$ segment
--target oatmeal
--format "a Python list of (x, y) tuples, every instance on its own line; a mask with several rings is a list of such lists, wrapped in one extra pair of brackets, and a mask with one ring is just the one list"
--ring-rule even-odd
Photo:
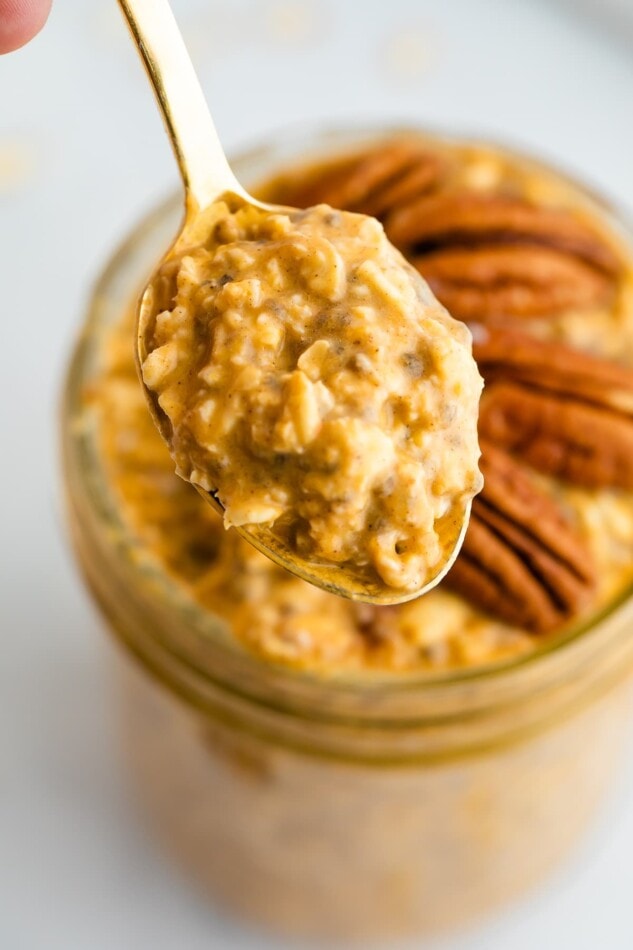
[(448, 590), (438, 589), (409, 603), (391, 607), (356, 604), (310, 585), (279, 567), (240, 537), (234, 529), (223, 530), (221, 518), (188, 484), (174, 474), (172, 460), (151, 419), (137, 377), (130, 342), (135, 324), (132, 312), (112, 332), (107, 351), (107, 369), (95, 395), (100, 409), (102, 454), (109, 478), (124, 516), (139, 543), (139, 555), (163, 566), (199, 604), (222, 617), (239, 643), (266, 660), (291, 666), (325, 671), (442, 669), (499, 659), (529, 650), (533, 641), (528, 633), (510, 628), (472, 609), (466, 602)]
[[(173, 462), (151, 419), (136, 374), (130, 342), (135, 322), (131, 313), (110, 333), (105, 372), (94, 394), (99, 409), (103, 463), (124, 519), (137, 540), (139, 557), (164, 569), (204, 608), (221, 617), (241, 645), (266, 660), (297, 668), (340, 673), (347, 671), (429, 672), (489, 664), (530, 652), (539, 642), (528, 630), (473, 605), (469, 586), (460, 587), (466, 597), (459, 596), (444, 583), (423, 597), (398, 606), (385, 607), (356, 604), (312, 586), (281, 569), (232, 530), (224, 531), (220, 517), (188, 484), (173, 473)], [(630, 494), (553, 488), (544, 497), (561, 497), (579, 530), (579, 549), (597, 571), (601, 582), (589, 606), (595, 611), (632, 579), (633, 507)], [(466, 548), (458, 560), (457, 570), (472, 560), (472, 541), (467, 537)], [(519, 592), (510, 588), (506, 595), (516, 609)], [(535, 601), (539, 592), (528, 588)]]
[(224, 526), (272, 526), (275, 536), (304, 559), (355, 572), (372, 584), (414, 594), (439, 573), (450, 553), (468, 501), (481, 487), (476, 421), (481, 381), (472, 357), (470, 333), (437, 303), (424, 281), (390, 244), (377, 220), (322, 205), (300, 212), (267, 214), (251, 206), (220, 205), (210, 208), (202, 231), (210, 237), (167, 261), (153, 285), (155, 298), (142, 367), (143, 378), (169, 422), (170, 448), (180, 475), (217, 497), (224, 510)]
[[(555, 218), (561, 251), (544, 250), (567, 257), (565, 268), (587, 268), (586, 257), (600, 263), (601, 286), (587, 282), (582, 297), (560, 293), (557, 275), (542, 287), (534, 279), (534, 257), (541, 258), (543, 224), (531, 211), (532, 233), (542, 237), (533, 247), (525, 234), (505, 236), (511, 247), (525, 252), (515, 263), (513, 292), (505, 279), (499, 285), (506, 308), (511, 299), (517, 313), (499, 318), (497, 297), (488, 289), (489, 269), (478, 282), (471, 267), (467, 301), (476, 318), (474, 353), (487, 383), (481, 418), (485, 486), (474, 505), (469, 531), (456, 565), (441, 586), (423, 598), (395, 607), (360, 606), (309, 586), (263, 557), (232, 530), (224, 531), (219, 517), (173, 470), (173, 463), (149, 416), (135, 372), (132, 352), (133, 318), (129, 313), (109, 335), (105, 368), (94, 395), (99, 414), (103, 465), (125, 522), (136, 539), (139, 558), (166, 570), (195, 602), (222, 618), (239, 643), (266, 660), (300, 668), (324, 671), (367, 670), (397, 672), (432, 671), (486, 665), (531, 651), (546, 636), (587, 620), (625, 590), (633, 579), (633, 396), (630, 347), (633, 329), (633, 279), (629, 251), (608, 234), (604, 239), (585, 211), (580, 222), (564, 216), (578, 201), (577, 194), (514, 159), (485, 149), (456, 148), (445, 153), (435, 143), (433, 153), (423, 146), (415, 162), (402, 146), (385, 146), (364, 156), (364, 182), (373, 181), (373, 198), (358, 190), (361, 172), (347, 164), (344, 178), (336, 164), (340, 199), (382, 212), (390, 203), (378, 195), (377, 169), (388, 177), (391, 200), (412, 201), (411, 189), (394, 180), (394, 155), (407, 157), (411, 186), (430, 181), (421, 171), (449, 165), (448, 192), (470, 188), (481, 194), (548, 204), (547, 225)], [(299, 176), (276, 185), (267, 197), (286, 202), (305, 181)], [(493, 241), (490, 233), (461, 249), (479, 263)], [(313, 196), (335, 179), (323, 166), (309, 175)], [(428, 262), (419, 245), (406, 253), (413, 260)], [(355, 196), (342, 185), (352, 177), (357, 181)], [(497, 246), (492, 248), (491, 261), (498, 267)], [(435, 269), (440, 251), (430, 252)]]

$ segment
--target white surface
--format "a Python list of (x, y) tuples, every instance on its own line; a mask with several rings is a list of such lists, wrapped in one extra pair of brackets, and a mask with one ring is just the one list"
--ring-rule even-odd
[[(0, 413), (1, 476), (0, 661), (0, 947), (4, 950), (150, 950), (281, 947), (218, 918), (192, 895), (143, 830), (126, 798), (117, 760), (98, 622), (67, 553), (56, 486), (56, 402), (63, 369), (91, 282), (105, 256), (141, 211), (176, 182), (175, 170), (154, 105), (117, 14), (115, 1), (59, 0), (48, 29), (29, 49), (0, 61), (0, 260), (4, 379)], [(520, 142), (554, 157), (633, 207), (633, 64), (630, 49), (542, 0), (381, 0), (181, 2), (176, 1), (227, 146), (240, 145), (296, 119), (402, 118), (478, 131)], [(620, 784), (598, 826), (572, 862), (538, 894), (482, 929), (439, 944), (444, 950), (594, 950), (629, 950), (633, 945), (630, 886), (633, 864), (633, 747)]]

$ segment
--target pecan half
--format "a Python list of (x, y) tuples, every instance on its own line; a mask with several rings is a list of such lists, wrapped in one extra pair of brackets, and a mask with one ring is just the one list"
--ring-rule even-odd
[(441, 247), (520, 244), (550, 247), (574, 256), (609, 274), (617, 274), (621, 268), (616, 254), (594, 228), (582, 218), (566, 210), (533, 204), (520, 197), (512, 197), (496, 193), (486, 194), (463, 190), (455, 192), (447, 192), (415, 202), (393, 212), (388, 219), (388, 227), (393, 243), (423, 251), (432, 251)]
[(454, 316), (464, 320), (489, 320), (500, 316), (531, 317), (546, 316), (574, 308), (582, 308), (607, 301), (613, 290), (613, 282), (610, 277), (582, 261), (556, 249), (509, 244), (505, 246), (486, 246), (470, 248), (450, 248), (412, 257), (412, 262), (425, 278), (436, 296)]
[(456, 192), (443, 191), (433, 196), (424, 196), (388, 214), (384, 225), (389, 237), (412, 261), (427, 280), (438, 297), (457, 318), (487, 320), (504, 316), (542, 316), (561, 312), (572, 307), (589, 307), (607, 303), (615, 290), (615, 279), (621, 271), (621, 262), (607, 241), (583, 218), (566, 210), (535, 205), (522, 198), (460, 190)]
[(317, 170), (304, 181), (284, 187), (275, 196), (276, 201), (299, 207), (306, 207), (320, 203), (326, 203), (336, 208), (367, 214), (380, 218), (395, 208), (405, 206), (430, 192), (438, 186), (443, 177), (445, 162), (439, 156), (415, 144), (404, 142), (394, 142), (374, 148), (355, 156)]
[(590, 599), (596, 584), (590, 553), (584, 541), (564, 516), (560, 508), (509, 455), (483, 440), (481, 466), (484, 477), (484, 488), (473, 504), (471, 520), (460, 555), (446, 579), (447, 585), (477, 606), (510, 623), (542, 634), (561, 626), (580, 612)]
[(520, 332), (495, 327), (475, 328), (473, 351), (486, 386), (480, 409), (479, 432), (482, 437), (521, 457), (530, 465), (543, 472), (586, 487), (616, 487), (633, 490), (633, 372), (619, 364), (593, 357), (554, 342), (541, 341)]

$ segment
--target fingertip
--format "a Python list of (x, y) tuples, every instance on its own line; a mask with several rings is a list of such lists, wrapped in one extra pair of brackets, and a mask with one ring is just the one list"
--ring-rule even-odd
[(51, 0), (0, 0), (0, 53), (7, 53), (20, 48), (30, 41), (42, 28), (46, 22), (51, 8)]

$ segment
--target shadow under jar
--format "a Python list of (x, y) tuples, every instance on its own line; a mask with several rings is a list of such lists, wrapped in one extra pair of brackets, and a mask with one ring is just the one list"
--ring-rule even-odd
[[(144, 533), (129, 513), (135, 504), (148, 506), (159, 484), (163, 501), (191, 489), (178, 483), (157, 440), (135, 470), (135, 429), (114, 431), (105, 451), (103, 385), (117, 388), (110, 408), (134, 401), (133, 417), (146, 412), (131, 373), (133, 333), (112, 365), (109, 343), (149, 270), (175, 232), (179, 206), (172, 200), (142, 223), (109, 264), (96, 289), (67, 380), (63, 416), (63, 451), (71, 532), (81, 569), (121, 650), (115, 650), (119, 705), (127, 764), (143, 810), (172, 851), (212, 897), (239, 914), (277, 932), (353, 938), (390, 936), (456, 927), (493, 909), (537, 882), (573, 845), (609, 784), (628, 731), (628, 677), (633, 659), (633, 605), (629, 599), (631, 538), (621, 538), (623, 575), (577, 615), (548, 632), (527, 632), (479, 607), (461, 607), (460, 595), (439, 593), (418, 619), (423, 626), (435, 612), (458, 609), (485, 634), (474, 647), (447, 650), (412, 633), (423, 662), (402, 661), (390, 668), (388, 649), (371, 662), (312, 664), (270, 654), (251, 638), (242, 613), (240, 637), (219, 592), (217, 613), (195, 557), (213, 563), (214, 549), (191, 554), (187, 576), (152, 544), (152, 516), (147, 514)], [(403, 137), (424, 147), (453, 148), (452, 141), (407, 131), (284, 136), (284, 151), (272, 146), (253, 152), (235, 165), (246, 183), (271, 178), (281, 170)], [(464, 150), (484, 149), (470, 171), (471, 185), (485, 192), (495, 150), (458, 142)], [(192, 490), (185, 517), (158, 526), (175, 540), (205, 507)], [(541, 172), (538, 200), (552, 186), (584, 194), (554, 171), (503, 152)], [(130, 491), (122, 496), (113, 480), (112, 453), (134, 471)], [(625, 241), (622, 230), (603, 206), (585, 194), (582, 201)], [(537, 320), (530, 323), (537, 340), (557, 337)], [(291, 174), (270, 187), (305, 186)], [(596, 314), (587, 318), (587, 349), (592, 347), (591, 320), (602, 333)], [(252, 577), (241, 562), (234, 567), (247, 589)], [(515, 596), (502, 575), (496, 593)], [(536, 476), (558, 498), (560, 493), (542, 473)], [(204, 532), (198, 531), (189, 548), (204, 546)], [(631, 506), (631, 495), (620, 492), (617, 504)], [(542, 611), (529, 621), (547, 627)], [(265, 614), (265, 599), (252, 610)]]

